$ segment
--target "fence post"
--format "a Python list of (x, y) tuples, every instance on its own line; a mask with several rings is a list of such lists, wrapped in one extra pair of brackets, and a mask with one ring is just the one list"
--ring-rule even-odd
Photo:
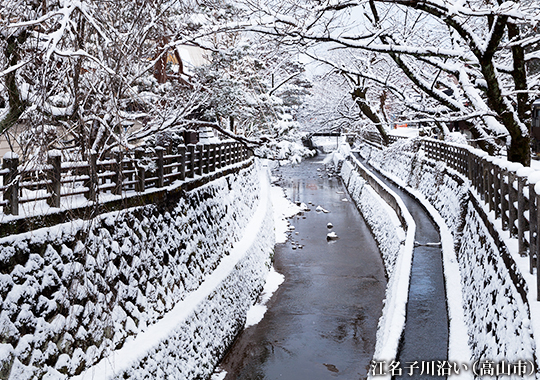
[(98, 188), (97, 165), (97, 158), (98, 154), (94, 151), (91, 151), (88, 157), (88, 180), (86, 180), (84, 186), (88, 188), (87, 199), (93, 201), (97, 201)]
[(215, 171), (219, 168), (221, 167), (221, 156), (220, 158), (221, 152), (221, 145), (217, 144), (212, 144), (212, 145), (214, 149), (214, 156), (212, 160), (212, 170)]
[(216, 148), (215, 146), (216, 152), (216, 156), (215, 154), (216, 160), (216, 168), (218, 169), (222, 168), (223, 164), (222, 165), (223, 153), (223, 145), (221, 144), (216, 144)]
[(122, 194), (123, 181), (123, 177), (122, 166), (123, 156), (122, 152), (118, 151), (115, 151), (113, 156), (115, 161), (114, 166), (114, 173), (113, 180), (115, 184), (114, 188), (113, 189), (113, 194), (120, 195)]
[(473, 174), (472, 155), (467, 150), (467, 177), (473, 186), (474, 186), (474, 183), (473, 178), (474, 178)]
[(530, 245), (529, 252), (530, 269), (530, 273), (533, 274), (533, 269), (535, 266), (535, 260), (537, 260), (538, 228), (538, 196), (535, 190), (535, 183), (530, 182), (529, 185), (529, 241)]
[(487, 172), (487, 180), (488, 184), (487, 193), (489, 206), (489, 210), (492, 211), (495, 209), (494, 198), (494, 177), (493, 173), (494, 167), (491, 157), (486, 160)]
[(7, 201), (7, 203), (4, 207), (4, 214), (19, 215), (19, 200), (18, 195), (19, 191), (18, 174), (18, 169), (19, 159), (18, 155), (12, 152), (7, 152), (3, 157), (3, 169), (7, 169), (10, 171), (6, 174), (4, 174), (3, 181), (4, 185), (8, 186), (4, 192), (3, 199)]
[(164, 186), (164, 153), (165, 149), (162, 147), (158, 146), (155, 150), (156, 151), (157, 159), (157, 187), (160, 188)]
[(524, 257), (527, 256), (527, 248), (525, 242), (525, 231), (526, 227), (525, 212), (525, 201), (524, 190), (526, 183), (526, 178), (519, 175), (517, 176), (518, 186), (517, 198), (518, 202), (518, 208), (517, 212), (518, 216), (518, 249), (520, 256)]
[(191, 178), (193, 178), (195, 173), (195, 145), (191, 144), (190, 143), (187, 147), (190, 157), (189, 170), (189, 175), (187, 175)]
[(499, 218), (501, 214), (501, 208), (500, 206), (501, 202), (501, 198), (500, 194), (501, 190), (500, 171), (500, 168), (498, 164), (498, 160), (493, 161), (493, 173), (494, 179), (493, 183), (494, 191), (494, 195), (495, 217)]
[[(537, 239), (539, 238), (537, 235), (536, 252), (536, 265), (537, 287), (537, 301), (540, 301), (540, 246), (540, 240)], [(540, 213), (537, 208), (536, 213), (536, 225), (540, 227)], [(536, 203), (538, 205), (540, 205), (540, 191), (536, 192), (536, 187), (535, 185)]]
[(178, 152), (180, 156), (179, 161), (179, 168), (180, 180), (185, 180), (186, 174), (186, 148), (185, 146), (181, 146), (178, 148)]
[(202, 144), (198, 144), (198, 155), (197, 153), (198, 161), (197, 174), (200, 175), (204, 174), (203, 173), (204, 147), (204, 145)]
[(201, 144), (200, 147), (200, 174), (207, 174), (208, 172), (208, 166), (209, 150), (209, 146), (206, 144)]
[(509, 177), (507, 169), (503, 169), (501, 172), (501, 212), (502, 230), (508, 230), (509, 226)]
[(473, 187), (477, 190), (475, 191), (479, 192), (479, 181), (478, 183), (479, 174), (478, 157), (471, 154), (472, 158), (472, 169), (473, 167), (472, 175), (472, 179)]
[(484, 203), (488, 203), (489, 201), (488, 196), (489, 198), (489, 169), (488, 164), (489, 164), (485, 158), (482, 158), (482, 191), (481, 195), (484, 202)]
[(538, 206), (537, 202), (539, 198), (534, 189), (535, 183), (529, 183), (529, 270), (532, 275), (533, 273), (533, 269), (535, 266), (535, 261), (537, 258), (536, 254), (538, 241)]
[(203, 167), (203, 172), (204, 174), (208, 174), (210, 170), (211, 163), (210, 162), (210, 145), (208, 144), (204, 144), (204, 153), (203, 155), (205, 163)]
[(135, 188), (136, 192), (144, 192), (145, 190), (145, 181), (146, 171), (145, 167), (141, 164), (141, 162), (144, 156), (145, 150), (142, 148), (136, 148), (135, 151), (136, 168), (137, 176), (137, 181), (135, 184)]
[[(212, 144), (208, 145), (208, 150), (210, 158), (208, 161), (208, 171), (211, 172), (215, 172), (216, 170), (216, 144)], [(212, 150), (212, 152), (209, 151)]]
[(477, 189), (483, 200), (484, 179), (483, 164), (483, 158), (478, 156), (477, 161), (478, 168), (477, 173)]
[(514, 171), (509, 171), (508, 176), (508, 181), (509, 203), (509, 228), (510, 236), (516, 237), (517, 233), (517, 229), (515, 223), (517, 219), (517, 211), (515, 205), (518, 199), (516, 190), (514, 186), (514, 182), (516, 181), (516, 175)]
[(61, 152), (56, 150), (48, 151), (47, 163), (52, 166), (47, 172), (47, 178), (49, 182), (50, 196), (47, 200), (47, 203), (49, 206), (58, 208), (60, 207), (61, 191)]

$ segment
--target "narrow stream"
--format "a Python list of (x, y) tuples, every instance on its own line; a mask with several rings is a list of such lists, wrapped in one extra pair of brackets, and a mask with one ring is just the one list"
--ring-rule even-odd
[[(440, 243), (440, 236), (434, 223), (429, 215), (416, 199), (387, 179), (368, 165), (369, 169), (395, 192), (404, 202), (416, 224), (415, 246), (411, 271), (406, 321), (404, 332), (397, 359), (403, 369), (403, 377), (409, 377), (409, 371), (413, 368), (413, 378), (420, 379), (441, 379), (445, 377), (437, 377), (437, 361), (447, 360), (448, 344), (448, 322), (445, 285), (442, 262), (442, 251), (440, 246), (426, 246), (427, 243)], [(435, 374), (433, 374), (433, 361), (435, 361)]]
[[(220, 365), (220, 370), (227, 372), (224, 380), (243, 379), (249, 380), (262, 379), (313, 380), (338, 378), (347, 380), (366, 379), (375, 346), (376, 331), (385, 296), (386, 282), (382, 260), (377, 246), (366, 224), (338, 178), (328, 176), (324, 170), (323, 157), (319, 156), (293, 167), (283, 166), (274, 174), (280, 177), (279, 184), (286, 190), (289, 200), (307, 203), (311, 210), (292, 219), (291, 223), (295, 228), (288, 243), (276, 245), (274, 266), (277, 271), (285, 276), (285, 280), (267, 304), (268, 309), (261, 323), (246, 329), (241, 333)], [(340, 237), (334, 241), (327, 241), (327, 234), (332, 230)], [(315, 211), (319, 205), (330, 212)], [(333, 229), (326, 228), (329, 222), (333, 223)]]

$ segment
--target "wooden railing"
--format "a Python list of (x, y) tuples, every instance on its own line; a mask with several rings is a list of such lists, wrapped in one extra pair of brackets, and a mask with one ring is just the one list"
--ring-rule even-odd
[(540, 260), (540, 237), (538, 232), (540, 224), (540, 214), (538, 210), (540, 203), (540, 172), (506, 160), (490, 156), (485, 152), (466, 146), (429, 139), (420, 139), (419, 149), (423, 149), (428, 159), (445, 162), (447, 166), (453, 169), (468, 179), (484, 204), (486, 209), (494, 213), (495, 218), (500, 220), (503, 231), (509, 231), (510, 236), (517, 239), (519, 255), (529, 258), (529, 269), (531, 274), (536, 270), (537, 276), (538, 300), (540, 301)]
[[(518, 239), (519, 254), (530, 257), (530, 273), (536, 266), (539, 246), (537, 232), (539, 223), (537, 210), (540, 196), (535, 190), (536, 181), (529, 181), (529, 175), (535, 171), (530, 168), (524, 168), (520, 163), (512, 163), (502, 159), (498, 159), (483, 152), (438, 141), (428, 140), (423, 140), (422, 145), (428, 158), (444, 162), (450, 167), (469, 179), (472, 186), (478, 193), (490, 211), (494, 211), (495, 217), (501, 219), (502, 230), (509, 231), (510, 236)], [(538, 264), (540, 269), (540, 260)]]
[(99, 161), (96, 154), (91, 155), (88, 162), (62, 162), (60, 152), (56, 151), (49, 152), (47, 164), (34, 166), (30, 168), (19, 164), (19, 158), (13, 154), (5, 155), (0, 173), (3, 177), (3, 184), (0, 188), (0, 192), (3, 196), (0, 204), (3, 208), (4, 214), (19, 215), (20, 206), (26, 203), (44, 201), (51, 207), (60, 207), (62, 198), (80, 196), (95, 202), (100, 194), (122, 195), (129, 191), (142, 192), (150, 188), (160, 188), (169, 185), (178, 180), (180, 181), (213, 172), (220, 168), (246, 160), (250, 157), (250, 151), (243, 145), (236, 142), (224, 142), (219, 144), (203, 144), (179, 146), (176, 154), (168, 154), (164, 148), (158, 147), (148, 156), (142, 148), (127, 152), (116, 152), (111, 156)]
[[(382, 137), (379, 132), (373, 131), (365, 131), (362, 136), (364, 140), (365, 141), (379, 148), (381, 148), (384, 144), (383, 138)], [(402, 139), (406, 139), (406, 137), (399, 136), (393, 135), (388, 135), (389, 140), (390, 144)]]

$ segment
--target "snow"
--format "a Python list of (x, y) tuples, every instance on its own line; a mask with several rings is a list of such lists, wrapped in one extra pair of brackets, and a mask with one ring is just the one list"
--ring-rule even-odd
[(326, 240), (334, 240), (338, 239), (338, 235), (334, 232), (330, 232), (331, 233), (328, 233), (326, 238), (328, 239)]
[[(474, 360), (514, 361), (519, 359), (534, 360), (536, 348), (540, 342), (537, 333), (540, 327), (535, 291), (526, 291), (527, 303), (522, 299), (525, 278), (531, 290), (536, 287), (536, 277), (528, 273), (528, 258), (520, 258), (516, 238), (510, 239), (508, 231), (503, 231), (500, 222), (486, 205), (481, 206), (488, 219), (494, 226), (504, 245), (495, 241), (469, 197), (473, 196), (482, 205), (479, 195), (468, 187), (468, 181), (443, 163), (426, 159), (424, 153), (412, 142), (405, 142), (378, 152), (370, 147), (360, 149), (363, 154), (371, 157), (370, 163), (380, 169), (390, 178), (405, 188), (419, 199), (433, 216), (441, 231), (446, 288), (454, 290), (447, 293), (450, 325), (449, 359), (472, 364)], [(502, 166), (509, 167), (534, 180), (537, 176), (521, 166), (495, 160)], [(506, 253), (506, 246), (511, 255)]]
[(313, 150), (310, 150), (297, 141), (282, 140), (278, 142), (273, 141), (272, 140), (268, 146), (263, 146), (256, 149), (256, 154), (260, 157), (266, 157), (278, 160), (284, 161), (284, 163), (291, 163), (296, 164), (300, 162), (303, 157), (313, 157), (317, 152)]
[(289, 223), (286, 219), (298, 214), (302, 209), (287, 199), (285, 196), (284, 190), (280, 187), (272, 186), (270, 190), (274, 213), (275, 237), (276, 243), (285, 243), (287, 239), (287, 231), (289, 231)]
[[(263, 175), (261, 179), (262, 186), (260, 196), (260, 200), (251, 220), (244, 231), (242, 239), (236, 243), (228, 256), (223, 257), (217, 268), (213, 271), (197, 289), (193, 291), (184, 299), (176, 304), (172, 310), (164, 315), (159, 321), (148, 327), (146, 331), (140, 333), (133, 339), (125, 343), (122, 348), (111, 352), (108, 356), (95, 365), (87, 369), (82, 374), (71, 378), (74, 380), (93, 379), (91, 378), (107, 379), (134, 366), (152, 350), (167, 339), (183, 323), (197, 310), (199, 304), (203, 303), (225, 280), (232, 272), (240, 261), (244, 257), (255, 240), (263, 224), (267, 209), (269, 205), (269, 187)], [(274, 287), (276, 282), (273, 277), (268, 287)]]
[(468, 144), (467, 139), (462, 133), (458, 132), (450, 132), (444, 136), (445, 142), (450, 142), (458, 144), (462, 144), (464, 145)]
[(319, 213), (320, 212), (325, 213), (329, 213), (329, 211), (322, 207), (323, 206), (318, 205), (315, 210), (315, 211)]
[(245, 328), (258, 324), (262, 320), (267, 309), (266, 304), (270, 299), (274, 293), (283, 282), (285, 277), (281, 274), (275, 271), (274, 267), (272, 266), (266, 278), (266, 282), (262, 291), (259, 297), (259, 301), (248, 310), (246, 319)]
[(10, 159), (17, 159), (20, 157), (15, 152), (9, 151), (5, 153), (3, 157), (3, 160)]
[[(89, 368), (84, 378), (98, 378), (108, 370), (108, 375), (122, 378), (121, 369), (133, 379), (138, 378), (133, 368), (140, 359), (139, 375), (148, 378), (154, 369), (180, 371), (193, 379), (209, 371), (217, 359), (214, 352), (223, 352), (234, 337), (236, 324), (241, 321), (263, 284), (267, 273), (275, 237), (267, 172), (255, 163), (235, 174), (214, 180), (189, 192), (166, 212), (157, 212), (152, 205), (107, 213), (89, 221), (79, 220), (0, 239), (0, 262), (16, 261), (18, 256), (29, 257), (8, 274), (0, 275), (0, 287), (4, 295), (0, 323), (4, 333), (19, 341), (16, 353), (22, 363), (31, 363), (16, 368), (18, 374), (21, 367), (52, 379), (64, 378), (55, 367), (72, 375), (81, 364)], [(55, 364), (59, 354), (56, 344), (47, 345), (51, 340), (70, 341), (75, 337), (73, 355)], [(20, 337), (15, 319), (36, 325), (36, 332), (30, 337)], [(36, 366), (35, 361), (51, 360), (53, 367)], [(114, 336), (109, 338), (101, 335), (109, 327), (113, 328)], [(60, 304), (67, 311), (67, 317), (56, 313)], [(38, 255), (31, 250), (42, 246), (47, 248)], [(178, 356), (175, 362), (168, 360), (171, 350)], [(48, 289), (59, 289), (52, 296), (42, 293)], [(9, 353), (0, 351), (0, 361), (9, 357)], [(91, 343), (100, 338), (100, 346)], [(79, 241), (81, 232), (88, 236)], [(100, 365), (95, 363), (105, 355)]]
[(419, 129), (408, 127), (406, 128), (399, 128), (393, 129), (388, 132), (388, 135), (395, 136), (406, 137), (408, 138), (417, 137), (419, 133)]
[(313, 136), (312, 139), (314, 146), (321, 150), (324, 153), (329, 153), (337, 149), (340, 141), (340, 137), (338, 136), (334, 137), (328, 136)]
[(218, 371), (214, 372), (210, 378), (210, 380), (222, 380), (226, 378), (227, 372), (223, 370), (216, 370)]

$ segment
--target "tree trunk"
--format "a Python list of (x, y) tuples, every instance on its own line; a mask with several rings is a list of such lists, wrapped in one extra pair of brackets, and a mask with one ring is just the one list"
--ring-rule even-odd
[(520, 132), (517, 136), (512, 136), (510, 147), (509, 145), (507, 155), (508, 160), (514, 162), (518, 162), (526, 166), (530, 166), (530, 161), (531, 157), (530, 152), (530, 136), (523, 136)]
[(361, 112), (373, 122), (378, 130), (385, 145), (389, 145), (389, 138), (382, 124), (380, 119), (377, 114), (373, 112), (373, 111), (366, 101), (366, 90), (359, 87), (356, 87), (351, 94), (354, 101), (359, 107)]
[(487, 85), (486, 93), (489, 107), (494, 110), (499, 110), (500, 120), (510, 134), (511, 140), (507, 158), (513, 162), (518, 162), (526, 166), (530, 166), (530, 138), (529, 134), (523, 131), (515, 118), (515, 114), (508, 107), (503, 98), (497, 77), (495, 68), (491, 59), (480, 59), (481, 70)]
[[(8, 114), (0, 122), (0, 133), (2, 133), (18, 122), (19, 118), (26, 108), (26, 103), (21, 100), (16, 80), (16, 69), (6, 74), (5, 84), (9, 98), (8, 100), (10, 109)], [(8, 59), (9, 66), (14, 66), (18, 64), (19, 58), (19, 47), (25, 42), (29, 35), (26, 31), (22, 31), (19, 35), (13, 35), (7, 38), (7, 45), (5, 49), (5, 54)]]

